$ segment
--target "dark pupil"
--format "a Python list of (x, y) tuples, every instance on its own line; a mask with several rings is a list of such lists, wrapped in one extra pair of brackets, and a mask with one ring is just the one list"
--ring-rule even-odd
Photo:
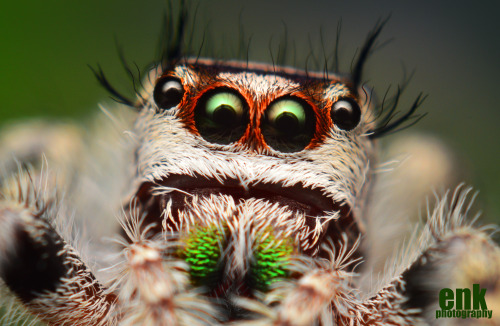
[(237, 121), (237, 115), (233, 107), (226, 105), (223, 104), (216, 108), (213, 113), (213, 121), (219, 125), (228, 126), (234, 126)]
[(339, 124), (346, 126), (351, 126), (353, 123), (353, 116), (352, 111), (347, 108), (343, 107), (339, 107), (341, 108), (336, 109), (335, 114), (336, 120), (337, 120)]
[(163, 90), (162, 97), (161, 101), (160, 99), (161, 105), (159, 105), (163, 108), (167, 108), (172, 107), (176, 105), (182, 100), (182, 96), (183, 94), (178, 89), (173, 87), (169, 87), (169, 88)]
[(295, 134), (299, 129), (299, 122), (297, 118), (293, 113), (288, 112), (284, 112), (281, 114), (276, 118), (274, 123), (277, 129), (281, 132), (288, 135)]

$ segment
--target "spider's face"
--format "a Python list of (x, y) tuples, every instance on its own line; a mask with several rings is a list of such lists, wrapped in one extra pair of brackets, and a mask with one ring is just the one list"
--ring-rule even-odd
[(300, 71), (264, 65), (250, 65), (238, 63), (219, 65), (206, 59), (179, 64), (150, 78), (152, 84), (146, 87), (146, 96), (135, 128), (140, 144), (136, 152), (138, 180), (136, 195), (141, 212), (147, 215), (147, 221), (157, 223), (156, 231), (179, 232), (190, 232), (199, 227), (218, 227), (218, 245), (230, 262), (225, 274), (246, 274), (255, 260), (256, 248), (268, 238), (291, 240), (293, 251), (317, 255), (323, 241), (329, 238), (336, 241), (344, 231), (355, 239), (363, 230), (363, 222), (360, 218), (368, 182), (368, 173), (373, 155), (373, 145), (367, 136), (372, 127), (373, 114), (365, 91), (352, 89), (349, 80), (336, 76), (308, 75)]

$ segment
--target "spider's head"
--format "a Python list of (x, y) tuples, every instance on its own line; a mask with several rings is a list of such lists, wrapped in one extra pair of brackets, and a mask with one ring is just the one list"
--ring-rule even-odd
[(368, 135), (373, 128), (373, 114), (368, 92), (356, 88), (348, 77), (306, 73), (294, 69), (236, 62), (220, 64), (207, 60), (188, 60), (151, 76), (151, 84), (145, 88), (145, 97), (135, 128), (139, 143), (136, 153), (137, 179), (136, 197), (148, 223), (157, 223), (153, 231), (188, 235), (187, 247), (197, 244), (202, 252), (211, 245), (200, 244), (197, 234), (201, 232), (223, 254), (225, 276), (233, 274), (235, 279), (244, 278), (255, 264), (256, 256), (274, 245), (280, 252), (319, 255), (322, 242), (330, 237), (336, 244), (344, 232), (354, 241), (363, 232), (365, 225), (362, 216), (373, 153), (373, 144)]

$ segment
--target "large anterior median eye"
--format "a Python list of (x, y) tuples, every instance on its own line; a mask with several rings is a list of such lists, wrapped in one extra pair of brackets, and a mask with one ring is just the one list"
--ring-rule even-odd
[(223, 88), (211, 91), (206, 94), (200, 99), (195, 111), (195, 118), (196, 126), (202, 137), (211, 142), (225, 145), (238, 140), (242, 137), (248, 124), (248, 113), (247, 106), (240, 95), (232, 90)]
[(159, 79), (155, 86), (153, 95), (155, 102), (160, 109), (167, 110), (172, 108), (178, 105), (181, 101), (184, 95), (185, 91), (181, 82), (179, 79), (172, 77), (164, 77)]
[(272, 102), (265, 112), (261, 127), (266, 143), (276, 150), (284, 152), (295, 152), (304, 149), (310, 142), (313, 137), (315, 128), (315, 117), (311, 107), (303, 100), (294, 97), (288, 97)]
[(205, 112), (207, 116), (214, 125), (223, 126), (231, 126), (237, 124), (241, 119), (244, 113), (243, 110), (243, 104), (239, 97), (231, 93), (227, 92), (223, 92), (214, 95), (209, 98), (206, 103), (205, 108)]

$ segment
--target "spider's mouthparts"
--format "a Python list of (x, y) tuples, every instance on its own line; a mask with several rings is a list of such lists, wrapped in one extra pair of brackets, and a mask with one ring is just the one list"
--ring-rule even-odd
[(218, 296), (227, 296), (228, 293), (235, 292), (240, 295), (244, 292), (251, 292), (255, 289), (262, 291), (268, 290), (270, 285), (280, 279), (286, 278), (290, 275), (287, 266), (290, 257), (294, 250), (293, 242), (288, 239), (281, 239), (273, 234), (271, 230), (262, 230), (256, 232), (248, 245), (240, 249), (228, 226), (214, 224), (202, 227), (195, 227), (181, 237), (181, 246), (176, 255), (185, 260), (190, 267), (190, 274), (192, 282), (196, 285), (203, 286), (208, 290)]
[[(232, 179), (226, 179), (221, 181), (200, 176), (172, 175), (161, 181), (156, 188), (160, 193), (163, 189), (172, 191), (171, 196), (174, 197), (176, 192), (185, 196), (186, 194), (195, 195), (226, 194), (238, 199), (260, 198), (279, 203), (283, 206), (286, 205), (293, 209), (304, 211), (304, 213), (311, 217), (322, 216), (327, 212), (332, 212), (338, 210), (338, 205), (330, 198), (326, 197), (320, 189), (305, 188), (300, 183), (292, 186), (285, 186), (281, 183), (256, 183), (248, 185), (242, 185), (240, 180)], [(150, 184), (146, 184), (142, 187), (149, 187), (154, 189), (156, 185)]]
[(291, 186), (279, 182), (273, 183), (255, 182), (244, 185), (237, 179), (210, 179), (197, 175), (192, 176), (175, 174), (154, 183), (150, 182), (143, 183), (136, 194), (141, 212), (146, 215), (145, 226), (155, 222), (156, 228), (151, 231), (157, 233), (162, 231), (173, 232), (180, 232), (197, 225), (209, 225), (215, 223), (251, 219), (256, 223), (267, 223), (269, 228), (280, 230), (295, 240), (296, 244), (300, 251), (309, 255), (316, 255), (325, 238), (340, 239), (340, 233), (348, 232), (355, 240), (360, 232), (348, 204), (336, 202), (328, 196), (322, 188), (304, 187), (301, 182)]

